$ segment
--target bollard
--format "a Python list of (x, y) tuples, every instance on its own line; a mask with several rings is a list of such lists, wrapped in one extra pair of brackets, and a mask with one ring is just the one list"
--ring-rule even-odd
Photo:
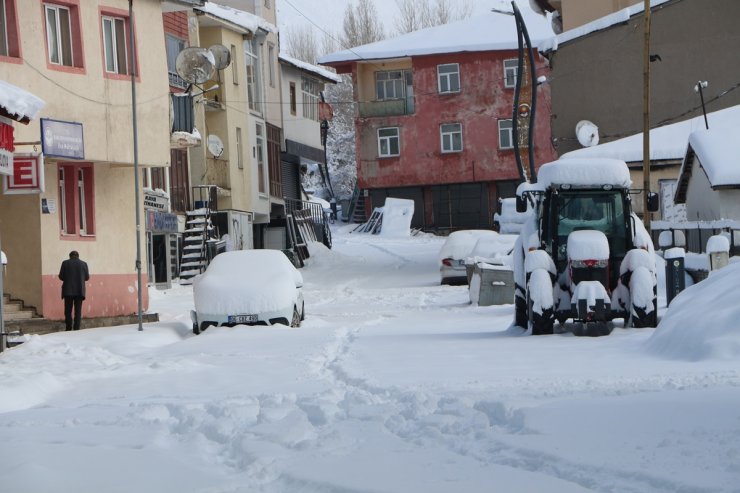
[(666, 264), (666, 297), (667, 305), (670, 305), (672, 299), (676, 297), (679, 293), (685, 289), (685, 252), (683, 248), (677, 247), (666, 250), (664, 257)]
[(709, 254), (710, 264), (710, 270), (713, 271), (727, 266), (729, 262), (730, 241), (725, 235), (715, 235), (710, 237), (707, 244), (707, 253)]

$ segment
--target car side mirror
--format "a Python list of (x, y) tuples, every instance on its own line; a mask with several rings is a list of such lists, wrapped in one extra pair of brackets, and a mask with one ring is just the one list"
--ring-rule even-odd
[(516, 200), (516, 211), (519, 213), (525, 213), (527, 210), (527, 201), (525, 197), (517, 195)]
[(659, 209), (659, 194), (655, 192), (648, 192), (647, 203), (649, 213), (650, 212), (657, 212)]

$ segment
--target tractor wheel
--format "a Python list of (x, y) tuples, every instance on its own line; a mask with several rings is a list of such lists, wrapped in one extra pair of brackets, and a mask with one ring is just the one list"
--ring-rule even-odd
[(597, 337), (609, 335), (613, 329), (613, 323), (609, 322), (600, 322), (589, 322), (585, 324), (585, 335), (592, 337)]
[(639, 307), (633, 305), (631, 311), (631, 326), (635, 328), (657, 327), (657, 298), (654, 298), (653, 303), (653, 310), (646, 312), (645, 308)]
[(528, 326), (528, 314), (527, 303), (525, 298), (519, 296), (515, 296), (515, 325), (525, 330)]
[(532, 330), (532, 335), (542, 335), (553, 334), (554, 314), (552, 309), (545, 309), (541, 314), (534, 312), (532, 314), (531, 326)]

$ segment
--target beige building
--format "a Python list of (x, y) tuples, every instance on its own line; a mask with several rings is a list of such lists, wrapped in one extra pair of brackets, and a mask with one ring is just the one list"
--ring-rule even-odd
[[(0, 52), (0, 79), (31, 92), (47, 102), (38, 119), (25, 126), (15, 125), (15, 154), (37, 158), (39, 180), (36, 189), (6, 190), (0, 196), (0, 232), (9, 262), (4, 290), (50, 320), (63, 318), (63, 304), (60, 299), (59, 265), (73, 249), (89, 264), (91, 274), (82, 316), (97, 317), (131, 314), (137, 312), (136, 229), (136, 209), (142, 212), (142, 203), (135, 204), (135, 191), (131, 67), (128, 55), (134, 50), (138, 131), (138, 164), (143, 167), (167, 167), (170, 161), (169, 91), (162, 19), (162, 10), (192, 7), (195, 1), (138, 0), (135, 4), (135, 47), (131, 46), (127, 35), (130, 23), (128, 0), (74, 0), (39, 2), (24, 0), (6, 0), (3, 21), (8, 38), (4, 52)], [(147, 289), (143, 290), (144, 309), (148, 305)]]
[(559, 12), (562, 22), (564, 31), (573, 29), (620, 10), (638, 3), (644, 3), (643, 0), (535, 0), (541, 4), (548, 4)]

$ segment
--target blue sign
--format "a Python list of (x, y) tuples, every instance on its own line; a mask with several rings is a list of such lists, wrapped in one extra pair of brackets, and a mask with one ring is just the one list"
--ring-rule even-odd
[(175, 214), (152, 211), (147, 211), (147, 230), (154, 232), (177, 233), (178, 227), (177, 217)]
[(76, 122), (68, 122), (41, 118), (40, 122), (41, 126), (41, 141), (43, 154), (49, 157), (53, 157), (84, 160), (84, 151), (83, 124)]

